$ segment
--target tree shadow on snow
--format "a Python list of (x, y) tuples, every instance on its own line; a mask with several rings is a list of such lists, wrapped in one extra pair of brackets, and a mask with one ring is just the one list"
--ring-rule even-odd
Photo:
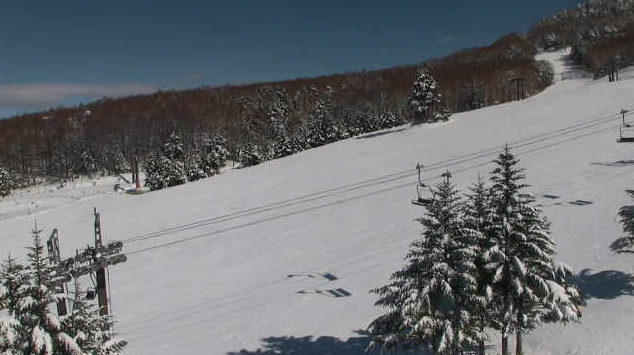
[[(335, 337), (329, 336), (323, 336), (316, 338), (312, 336), (296, 337), (293, 336), (269, 337), (262, 339), (262, 344), (261, 348), (251, 351), (243, 349), (239, 351), (226, 353), (228, 355), (326, 355), (356, 355), (379, 354), (379, 350), (367, 352), (365, 351), (370, 341), (369, 334), (364, 331), (354, 331), (360, 336), (351, 337), (344, 341)], [(391, 353), (396, 355), (403, 354), (427, 354), (419, 349), (416, 351), (399, 351)]]
[(634, 165), (634, 160), (618, 160), (620, 161), (610, 162), (595, 162), (589, 163), (592, 165), (596, 165), (614, 167), (624, 167)]
[(634, 276), (617, 270), (609, 270), (593, 273), (591, 269), (583, 269), (577, 276), (577, 287), (582, 293), (584, 300), (595, 298), (597, 299), (610, 300), (623, 296), (634, 296)]
[(400, 129), (385, 131), (378, 132), (374, 133), (371, 133), (363, 135), (356, 137), (356, 139), (366, 139), (373, 138), (389, 134), (405, 131), (405, 128), (400, 128)]

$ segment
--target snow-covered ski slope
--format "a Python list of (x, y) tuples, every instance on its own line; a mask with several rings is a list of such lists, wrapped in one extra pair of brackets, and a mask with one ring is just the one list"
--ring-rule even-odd
[[(423, 212), (409, 201), (414, 197), (415, 163), (426, 164), (421, 177), (432, 184), (447, 169), (453, 173), (455, 182), (461, 189), (493, 170), (490, 163), (507, 141), (521, 161), (534, 192), (552, 223), (553, 238), (557, 242), (558, 258), (578, 270), (586, 300), (581, 323), (567, 326), (545, 326), (526, 337), (526, 354), (631, 354), (634, 341), (634, 256), (610, 253), (609, 244), (622, 234), (616, 216), (619, 207), (630, 202), (623, 190), (634, 186), (634, 145), (615, 143), (622, 108), (634, 108), (634, 79), (612, 83), (583, 80), (562, 80), (537, 96), (521, 101), (454, 115), (449, 123), (394, 129), (351, 139), (250, 168), (235, 170), (213, 178), (139, 196), (108, 194), (37, 214), (0, 221), (0, 252), (22, 253), (29, 243), (34, 217), (47, 235), (52, 228), (59, 227), (62, 255), (69, 255), (92, 241), (92, 206), (101, 211), (105, 239), (123, 240), (128, 262), (111, 267), (112, 307), (118, 322), (116, 329), (130, 342), (126, 354), (317, 354), (362, 355), (368, 339), (362, 331), (381, 310), (373, 306), (375, 298), (368, 290), (386, 283), (391, 272), (402, 266), (408, 244), (421, 233), (419, 225), (412, 220)], [(496, 347), (500, 340), (496, 333), (491, 344)]]

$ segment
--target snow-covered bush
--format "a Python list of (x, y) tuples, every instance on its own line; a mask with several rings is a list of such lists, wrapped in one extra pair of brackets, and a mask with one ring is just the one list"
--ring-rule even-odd
[(436, 112), (434, 117), (436, 121), (448, 121), (451, 116), (452, 116), (452, 112), (449, 110), (444, 110), (441, 112)]

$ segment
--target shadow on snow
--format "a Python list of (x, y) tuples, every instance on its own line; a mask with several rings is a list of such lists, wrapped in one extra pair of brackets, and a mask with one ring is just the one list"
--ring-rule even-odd
[[(345, 341), (335, 337), (329, 336), (323, 336), (315, 338), (313, 336), (295, 337), (294, 336), (268, 337), (263, 339), (261, 348), (251, 351), (245, 349), (235, 352), (230, 352), (226, 355), (326, 355), (356, 355), (379, 354), (379, 350), (367, 352), (365, 351), (370, 341), (369, 334), (364, 331), (354, 331), (358, 336), (351, 337)], [(403, 354), (426, 354), (419, 349), (418, 352), (412, 351), (399, 351), (391, 353), (396, 355)]]
[(402, 128), (398, 129), (379, 132), (366, 134), (356, 137), (354, 138), (356, 139), (366, 139), (373, 138), (389, 134), (405, 131), (407, 129), (405, 128)]
[(592, 299), (612, 300), (621, 296), (634, 296), (634, 276), (617, 270), (609, 270), (593, 273), (591, 269), (583, 269), (577, 276), (577, 287), (582, 293), (585, 300)]

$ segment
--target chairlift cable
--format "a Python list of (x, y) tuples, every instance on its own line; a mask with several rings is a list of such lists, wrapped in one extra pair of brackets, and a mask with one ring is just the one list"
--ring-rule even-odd
[[(291, 216), (353, 201), (406, 187), (411, 187), (411, 183), (406, 183), (393, 186), (383, 189), (343, 199), (338, 200), (320, 205), (306, 208), (295, 211), (258, 220), (214, 231), (172, 241), (131, 251), (126, 254), (130, 255), (141, 253), (179, 244), (190, 241), (214, 236), (228, 232), (245, 228), (280, 219)], [(541, 147), (539, 147), (514, 154), (518, 156), (531, 153), (569, 142), (578, 139), (604, 132), (614, 128), (616, 126), (610, 126), (598, 130), (572, 137)], [(490, 165), (491, 161), (486, 161), (453, 171), (455, 174), (485, 166)], [(430, 181), (436, 179), (441, 178), (443, 174), (440, 174), (426, 179), (423, 181)]]
[[(220, 216), (202, 220), (153, 232), (122, 240), (127, 243), (136, 242), (159, 237), (182, 231), (228, 221), (299, 204), (305, 203), (360, 189), (383, 184), (409, 177), (415, 174), (409, 169), (394, 173), (331, 189), (317, 192), (289, 199)], [(594, 119), (546, 133), (522, 139), (509, 146), (514, 149), (537, 143), (605, 123), (615, 117), (620, 117), (620, 113)], [(445, 168), (479, 158), (497, 154), (499, 148), (495, 147), (433, 163), (428, 165), (425, 170), (430, 171)], [(628, 115), (634, 113), (630, 111)]]

